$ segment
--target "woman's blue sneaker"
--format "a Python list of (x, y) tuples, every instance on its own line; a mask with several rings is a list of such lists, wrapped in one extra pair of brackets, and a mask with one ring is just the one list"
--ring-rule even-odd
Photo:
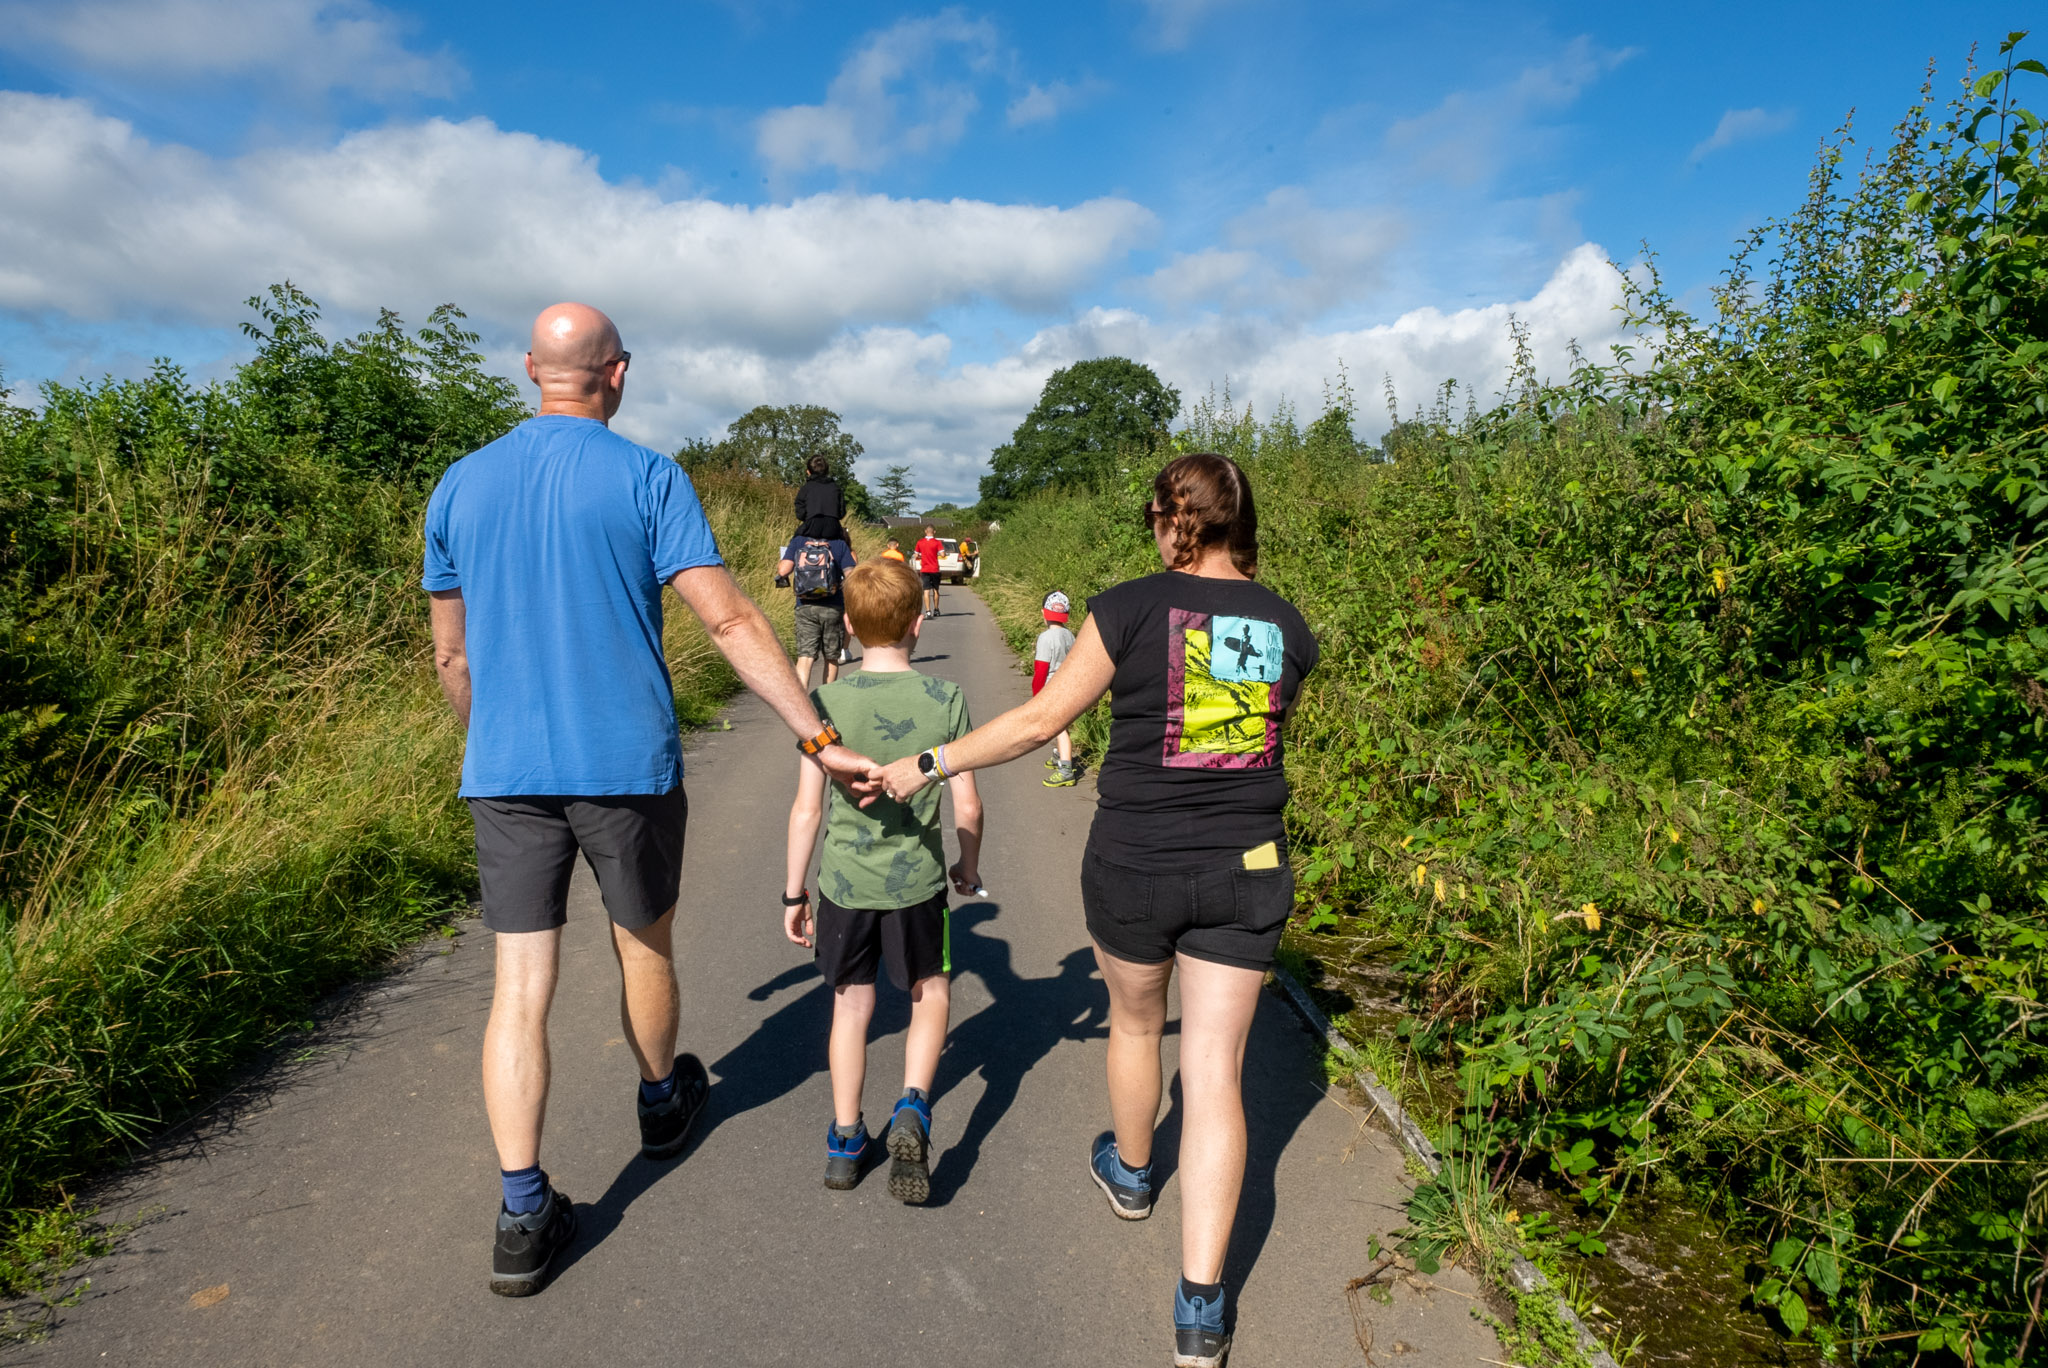
[(929, 1102), (907, 1095), (897, 1101), (889, 1126), (887, 1143), (892, 1159), (888, 1183), (890, 1195), (907, 1204), (920, 1204), (928, 1200), (930, 1189), (928, 1160), (931, 1113)]
[(1188, 1295), (1184, 1281), (1176, 1285), (1174, 1317), (1175, 1329), (1175, 1345), (1174, 1368), (1222, 1368), (1229, 1353), (1231, 1336), (1225, 1324), (1226, 1296), (1220, 1290), (1214, 1298)]
[(1118, 1155), (1113, 1132), (1105, 1132), (1095, 1140), (1091, 1156), (1090, 1174), (1107, 1197), (1114, 1213), (1124, 1220), (1142, 1220), (1150, 1215), (1153, 1207), (1153, 1194), (1149, 1178), (1149, 1169), (1131, 1170), (1122, 1163)]
[(863, 1121), (856, 1136), (842, 1136), (835, 1125), (828, 1126), (827, 1145), (827, 1165), (824, 1187), (835, 1190), (849, 1190), (857, 1186), (869, 1163), (870, 1137)]

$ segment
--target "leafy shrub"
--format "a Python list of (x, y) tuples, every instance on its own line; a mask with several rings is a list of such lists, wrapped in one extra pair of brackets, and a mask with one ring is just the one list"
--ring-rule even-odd
[[(1938, 124), (1925, 97), (1860, 177), (1846, 178), (1847, 137), (1822, 159), (1802, 208), (1745, 243), (1707, 322), (1682, 313), (1648, 270), (1627, 279), (1641, 344), (1548, 387), (1522, 362), (1500, 404), (1455, 416), (1456, 386), (1393, 428), (1376, 454), (1352, 448), (1345, 392), (1311, 428), (1207, 404), (1176, 441), (1243, 461), (1261, 494), (1262, 579), (1302, 607), (1324, 647), (1288, 740), (1303, 930), (1355, 925), (1412, 975), (1411, 1044), (1461, 1073), (1466, 1105), (1445, 1145), (1464, 1160), (1565, 1185), (1597, 1216), (1650, 1184), (1682, 1184), (1757, 1248), (1755, 1295), (1791, 1332), (1877, 1353), (1943, 1352), (1976, 1365), (2018, 1361), (2048, 1262), (2048, 1078), (2040, 1036), (2048, 836), (2039, 788), (2048, 760), (2048, 608), (2033, 557), (2048, 540), (2048, 269), (2040, 120), (2013, 102), (2012, 81), (2048, 73), (2012, 50)], [(1145, 469), (1123, 488), (1020, 507), (988, 549), (984, 581), (1019, 635), (1029, 591), (1087, 592), (1153, 566), (1129, 533)]]

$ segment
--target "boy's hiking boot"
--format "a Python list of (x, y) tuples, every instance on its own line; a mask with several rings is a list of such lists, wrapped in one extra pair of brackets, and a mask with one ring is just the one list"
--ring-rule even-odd
[(887, 1142), (892, 1161), (888, 1184), (890, 1195), (907, 1204), (921, 1204), (929, 1198), (930, 1186), (928, 1162), (931, 1110), (928, 1101), (906, 1095), (897, 1102), (890, 1123)]
[(675, 1058), (675, 1086), (670, 1098), (651, 1104), (636, 1097), (642, 1141), (641, 1156), (650, 1159), (667, 1159), (679, 1154), (688, 1142), (692, 1130), (708, 1099), (710, 1083), (705, 1066), (694, 1054), (684, 1053)]
[(1176, 1287), (1174, 1316), (1175, 1330), (1174, 1368), (1223, 1368), (1231, 1346), (1231, 1336), (1225, 1324), (1225, 1297), (1218, 1284), (1215, 1296), (1189, 1296), (1184, 1278)]
[(571, 1202), (547, 1183), (540, 1209), (516, 1216), (502, 1207), (497, 1221), (490, 1291), (502, 1296), (519, 1297), (533, 1295), (547, 1284), (561, 1255), (570, 1247), (577, 1231), (577, 1219)]
[(1146, 1219), (1152, 1212), (1154, 1198), (1149, 1178), (1149, 1169), (1131, 1170), (1124, 1165), (1118, 1156), (1113, 1132), (1105, 1132), (1094, 1141), (1090, 1165), (1091, 1176), (1107, 1197), (1112, 1210), (1119, 1218), (1132, 1221)]
[(1052, 773), (1043, 780), (1043, 786), (1050, 788), (1062, 788), (1075, 786), (1078, 778), (1078, 767), (1071, 765), (1060, 766), (1056, 764)]
[(871, 1138), (863, 1121), (857, 1135), (850, 1137), (840, 1134), (836, 1124), (828, 1127), (827, 1144), (827, 1162), (824, 1187), (834, 1190), (850, 1190), (856, 1187), (869, 1166), (871, 1158)]

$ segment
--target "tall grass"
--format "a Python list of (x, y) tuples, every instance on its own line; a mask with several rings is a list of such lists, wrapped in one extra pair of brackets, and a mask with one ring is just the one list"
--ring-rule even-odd
[[(348, 454), (331, 431), (280, 430), (265, 414), (272, 392), (245, 381), (201, 391), (163, 370), (146, 381), (46, 390), (38, 410), (0, 406), (0, 665), (0, 1135), (0, 1231), (48, 1232), (47, 1213), (101, 1167), (200, 1103), (234, 1071), (303, 1023), (318, 997), (376, 968), (466, 905), (475, 887), (470, 820), (456, 796), (462, 739), (431, 669), (417, 530), (427, 491), (458, 448)], [(709, 476), (699, 494), (739, 580), (788, 631), (788, 595), (773, 592), (773, 548), (790, 527), (789, 491), (748, 477)], [(705, 721), (738, 682), (692, 616), (671, 600), (666, 645), (683, 722)], [(485, 416), (441, 426), (480, 441), (520, 415), (488, 377), (422, 368), (405, 374), (435, 404), (473, 403)], [(390, 367), (375, 351), (326, 375), (339, 404), (364, 386), (349, 366)], [(287, 414), (315, 430), (325, 392), (311, 381)], [(266, 383), (281, 368), (276, 346), (251, 366)], [(0, 1258), (0, 1273), (34, 1267), (41, 1261)]]

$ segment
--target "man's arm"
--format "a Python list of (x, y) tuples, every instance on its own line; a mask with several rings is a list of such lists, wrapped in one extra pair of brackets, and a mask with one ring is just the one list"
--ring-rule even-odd
[[(678, 572), (669, 583), (703, 624), (710, 639), (747, 686), (770, 706), (800, 740), (816, 736), (824, 727), (804, 687), (765, 616), (722, 565), (694, 567)], [(857, 792), (871, 797), (877, 789), (878, 767), (867, 758), (837, 744), (820, 752), (816, 758), (830, 776), (847, 783)]]
[(434, 662), (443, 693), (464, 729), (468, 728), (471, 711), (471, 679), (466, 653), (466, 608), (461, 588), (430, 592), (430, 622), (434, 647)]

